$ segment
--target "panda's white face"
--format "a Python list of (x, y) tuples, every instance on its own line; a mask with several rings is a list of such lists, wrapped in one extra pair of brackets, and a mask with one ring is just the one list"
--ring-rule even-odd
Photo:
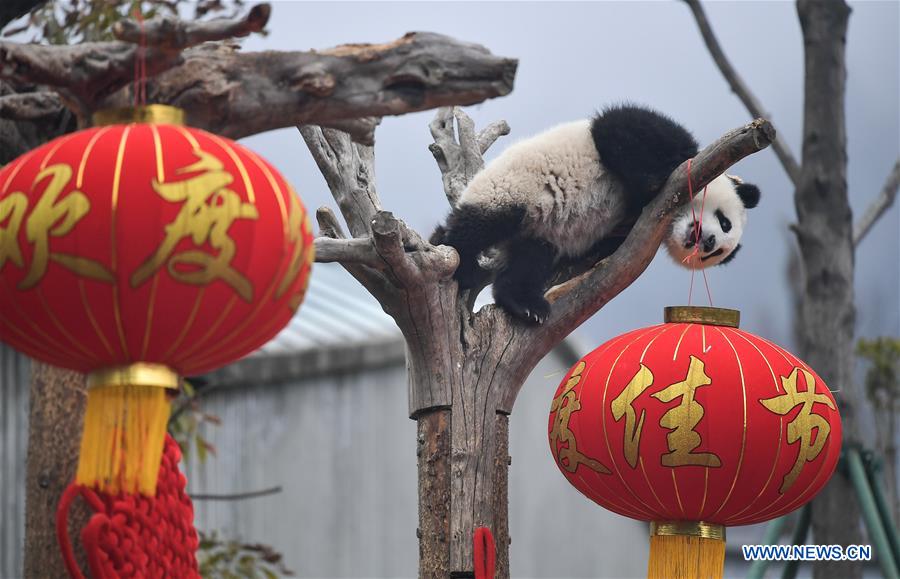
[[(728, 259), (738, 246), (747, 222), (747, 209), (756, 205), (758, 198), (758, 190), (752, 185), (741, 185), (741, 181), (729, 176), (721, 175), (708, 184), (705, 199), (702, 193), (695, 195), (694, 200), (680, 208), (673, 221), (671, 232), (666, 242), (669, 253), (676, 262), (689, 269), (701, 269), (717, 265)], [(738, 187), (752, 188), (755, 192), (755, 197), (747, 202), (738, 192)]]

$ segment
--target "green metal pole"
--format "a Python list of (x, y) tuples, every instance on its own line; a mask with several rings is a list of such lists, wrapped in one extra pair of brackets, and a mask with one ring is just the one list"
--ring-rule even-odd
[[(787, 519), (787, 515), (773, 520), (767, 526), (762, 542), (765, 545), (773, 545), (777, 543), (781, 535)], [(771, 561), (767, 560), (758, 559), (752, 562), (747, 575), (747, 579), (763, 579), (766, 571)]]
[(873, 542), (877, 558), (881, 566), (885, 579), (900, 579), (900, 573), (895, 562), (889, 540), (880, 519), (874, 496), (868, 483), (864, 466), (858, 448), (850, 447), (846, 454), (851, 480), (857, 493), (861, 509), (867, 528), (869, 536)]
[[(805, 544), (811, 523), (812, 514), (811, 503), (807, 503), (802, 508), (799, 519), (792, 535), (791, 545), (801, 545)], [(795, 579), (800, 562), (799, 560), (790, 560), (786, 562), (782, 575), (782, 579)]]
[(881, 480), (879, 476), (879, 470), (873, 458), (868, 456), (864, 464), (874, 499), (882, 520), (892, 551), (895, 563), (900, 563), (900, 541), (898, 541), (898, 533), (896, 525), (892, 518), (890, 510), (881, 488)]

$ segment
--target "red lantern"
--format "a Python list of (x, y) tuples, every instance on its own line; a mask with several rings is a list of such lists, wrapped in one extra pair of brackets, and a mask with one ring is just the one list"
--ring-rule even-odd
[(230, 140), (181, 125), (181, 110), (157, 105), (97, 114), (100, 126), (63, 136), (18, 158), (0, 172), (0, 338), (26, 354), (54, 365), (89, 373), (89, 398), (77, 481), (111, 493), (122, 490), (153, 495), (169, 408), (165, 388), (177, 388), (178, 376), (203, 373), (246, 355), (266, 342), (286, 324), (302, 301), (313, 257), (312, 234), (304, 207), (292, 188), (266, 160)]
[[(825, 384), (805, 363), (780, 347), (737, 328), (739, 313), (731, 309), (666, 308), (666, 323), (620, 335), (591, 352), (570, 371), (558, 389), (551, 408), (549, 431), (551, 450), (564, 476), (582, 493), (605, 508), (632, 518), (652, 521), (650, 577), (721, 574), (724, 557), (724, 526), (753, 524), (783, 515), (805, 504), (826, 484), (835, 468), (841, 447), (841, 425), (835, 402)], [(672, 568), (671, 549), (700, 547), (701, 556), (712, 555), (712, 568)], [(691, 557), (681, 563), (695, 565), (699, 557)]]

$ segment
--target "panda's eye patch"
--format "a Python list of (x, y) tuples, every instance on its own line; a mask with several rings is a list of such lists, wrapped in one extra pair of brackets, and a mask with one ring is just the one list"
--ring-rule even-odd
[(728, 233), (732, 229), (732, 225), (730, 220), (723, 214), (721, 210), (716, 210), (715, 215), (719, 222), (721, 229), (724, 233)]

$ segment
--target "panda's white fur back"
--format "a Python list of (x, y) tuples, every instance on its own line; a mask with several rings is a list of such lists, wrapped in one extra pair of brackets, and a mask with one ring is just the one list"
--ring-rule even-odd
[(563, 256), (582, 256), (593, 244), (607, 236), (625, 214), (624, 188), (618, 180), (604, 172), (590, 132), (590, 120), (582, 120), (559, 125), (539, 134), (513, 144), (475, 176), (460, 197), (458, 204), (499, 209), (514, 207), (524, 207), (523, 234), (551, 242)]

